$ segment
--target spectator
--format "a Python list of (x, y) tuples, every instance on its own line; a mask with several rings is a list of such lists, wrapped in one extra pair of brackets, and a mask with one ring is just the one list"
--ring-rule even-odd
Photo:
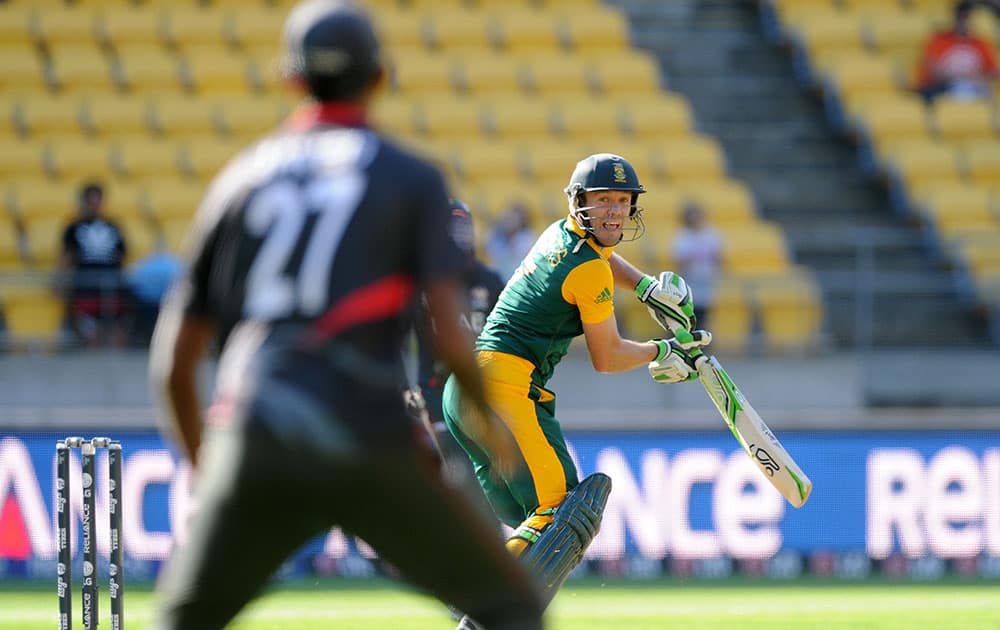
[(695, 297), (695, 315), (698, 326), (705, 327), (715, 296), (715, 286), (721, 263), (721, 238), (717, 230), (708, 225), (704, 210), (698, 203), (690, 202), (685, 206), (682, 216), (682, 226), (673, 240), (673, 256), (679, 273), (685, 278)]
[(507, 208), (497, 225), (492, 230), (486, 244), (486, 253), (505, 282), (510, 278), (534, 243), (535, 236), (529, 225), (527, 209), (523, 203), (516, 201)]
[[(954, 6), (954, 20), (951, 29), (935, 32), (926, 43), (919, 63), (916, 89), (929, 103), (942, 93), (954, 98), (968, 100), (990, 97), (993, 84), (998, 76), (997, 62), (990, 44), (970, 31), (970, 16), (977, 3), (969, 0), (961, 0)], [(981, 3), (996, 10), (1000, 7), (1000, 3)]]
[(160, 309), (160, 305), (172, 282), (180, 275), (183, 266), (180, 258), (166, 249), (162, 239), (155, 250), (132, 266), (129, 272), (128, 283), (134, 300), (135, 316), (133, 338), (143, 346), (148, 345)]
[(62, 252), (59, 263), (60, 280), (69, 279), (68, 307), (72, 325), (88, 347), (96, 347), (104, 343), (120, 347), (127, 342), (128, 292), (122, 277), (122, 266), (126, 253), (126, 243), (118, 226), (102, 217), (104, 202), (104, 191), (102, 185), (91, 182), (81, 188), (78, 199), (78, 217), (64, 229), (62, 243)]

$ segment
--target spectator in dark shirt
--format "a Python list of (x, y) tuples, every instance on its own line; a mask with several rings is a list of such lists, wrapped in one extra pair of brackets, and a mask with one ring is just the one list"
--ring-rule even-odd
[(128, 292), (123, 281), (122, 266), (126, 253), (126, 244), (121, 231), (116, 224), (103, 218), (104, 190), (99, 183), (87, 183), (81, 188), (78, 206), (78, 217), (65, 228), (62, 239), (62, 252), (59, 265), (61, 278), (68, 281), (68, 309), (73, 327), (88, 347), (95, 347), (107, 343), (121, 347), (127, 340)]

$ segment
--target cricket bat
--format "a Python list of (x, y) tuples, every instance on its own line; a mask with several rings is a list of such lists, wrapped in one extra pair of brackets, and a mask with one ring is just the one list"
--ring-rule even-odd
[(774, 487), (797, 509), (805, 504), (812, 491), (812, 482), (799, 467), (732, 380), (716, 358), (712, 356), (698, 360), (699, 379), (710, 398), (737, 440), (757, 467)]

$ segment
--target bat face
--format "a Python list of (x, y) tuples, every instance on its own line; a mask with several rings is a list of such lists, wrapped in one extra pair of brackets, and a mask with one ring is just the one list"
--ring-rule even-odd
[(716, 358), (713, 356), (699, 364), (699, 379), (733, 434), (751, 459), (777, 490), (795, 507), (802, 507), (812, 492), (812, 483), (787, 452), (776, 437), (728, 375)]

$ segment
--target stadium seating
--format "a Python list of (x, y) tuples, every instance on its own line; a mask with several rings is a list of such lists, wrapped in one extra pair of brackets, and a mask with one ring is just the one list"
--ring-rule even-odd
[[(978, 300), (999, 307), (1000, 285), (983, 279), (997, 277), (993, 254), (986, 253), (998, 243), (996, 187), (1000, 182), (1000, 139), (997, 134), (997, 113), (994, 101), (960, 101), (941, 96), (928, 106), (912, 92), (919, 58), (926, 39), (935, 30), (951, 26), (953, 3), (933, 0), (769, 0), (786, 33), (826, 84), (825, 89), (835, 97), (849, 124), (870, 152), (874, 166), (887, 176), (905, 210), (922, 219), (947, 256), (968, 269)], [(998, 21), (988, 10), (973, 10), (970, 29), (996, 47), (998, 40)]]
[[(539, 229), (566, 213), (565, 183), (573, 164), (588, 153), (614, 150), (633, 162), (650, 191), (642, 200), (650, 236), (631, 251), (662, 269), (672, 265), (668, 251), (650, 252), (670, 239), (685, 199), (698, 199), (722, 230), (744, 228), (721, 283), (718, 338), (745, 349), (757, 314), (751, 280), (755, 269), (779, 274), (790, 269), (783, 239), (759, 219), (749, 190), (728, 176), (724, 151), (714, 139), (698, 134), (689, 102), (665, 89), (653, 57), (630, 46), (628, 23), (622, 12), (595, 0), (412, 0), (368, 2), (385, 47), (390, 80), (372, 115), (375, 124), (442, 166), (452, 185), (474, 205), (480, 223), (499, 213), (517, 194), (524, 199), (533, 228)], [(246, 143), (278, 125), (294, 104), (279, 88), (277, 38), (290, 1), (213, 0), (209, 2), (93, 0), (64, 4), (55, 0), (44, 5), (14, 4), (0, 8), (1, 105), (6, 123), (0, 130), (0, 164), (9, 213), (23, 225), (24, 261), (16, 223), (0, 233), (0, 266), (32, 263), (50, 269), (55, 262), (58, 237), (74, 206), (78, 185), (87, 178), (101, 178), (108, 191), (108, 214), (119, 221), (131, 245), (130, 259), (150, 250), (160, 237), (176, 252), (210, 177)], [(852, 15), (823, 0), (783, 0), (782, 5), (815, 5), (801, 11), (806, 29), (830, 40), (890, 48), (901, 37)], [(991, 153), (968, 141), (955, 165), (970, 176), (992, 182)], [(820, 11), (843, 18), (836, 25), (815, 25)], [(884, 59), (870, 75), (889, 76)], [(940, 128), (924, 125), (928, 139)], [(887, 143), (904, 137), (887, 132)]]
[(65, 314), (65, 304), (63, 299), (53, 293), (51, 289), (43, 286), (5, 286), (0, 289), (0, 305), (3, 309), (4, 320), (9, 344), (16, 348), (21, 347), (35, 347), (54, 348), (58, 342)]

